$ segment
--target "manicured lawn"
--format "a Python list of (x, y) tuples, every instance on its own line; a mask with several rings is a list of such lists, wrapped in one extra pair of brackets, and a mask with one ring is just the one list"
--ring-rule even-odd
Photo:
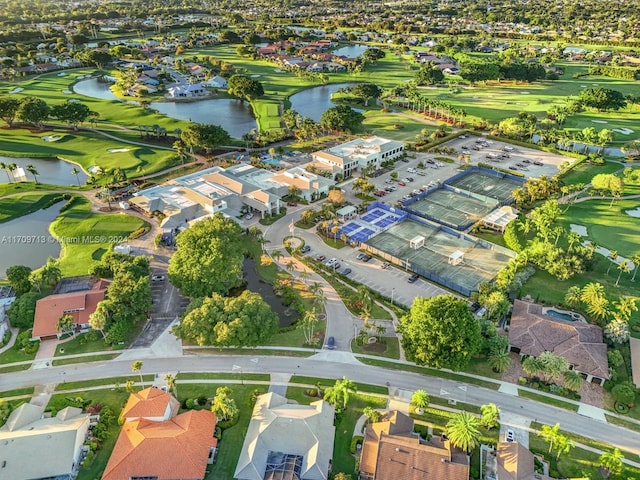
[(112, 360), (120, 354), (99, 354), (89, 356), (66, 358), (60, 358), (52, 361), (52, 366), (58, 366), (81, 363), (87, 363), (94, 362)]
[[(132, 380), (137, 383), (140, 382), (140, 375), (131, 375), (127, 376), (105, 378), (83, 381), (66, 382), (62, 384), (58, 384), (54, 390), (59, 391), (76, 390), (91, 387), (107, 385), (116, 385), (117, 388), (111, 390), (115, 390), (124, 389), (124, 386), (128, 380)], [(150, 384), (154, 381), (155, 375), (147, 374), (142, 376), (143, 381)]]
[(26, 182), (22, 182), (0, 183), (0, 197), (2, 197), (16, 193), (33, 193), (39, 191), (56, 191), (79, 190), (83, 190), (88, 189), (88, 187), (60, 186), (40, 183), (36, 185), (35, 182), (24, 181)]
[[(435, 407), (427, 407), (424, 411), (424, 413), (420, 415), (413, 411), (410, 414), (412, 418), (426, 423), (434, 428), (437, 432), (442, 432), (450, 419), (456, 415), (456, 412), (452, 412), (447, 410), (442, 410)], [(483, 427), (480, 427), (480, 440), (482, 444), (496, 445), (499, 437), (499, 428), (489, 430)]]
[(205, 355), (209, 355), (213, 354), (218, 355), (265, 355), (289, 357), (308, 357), (313, 355), (312, 350), (306, 351), (274, 350), (266, 348), (255, 349), (253, 348), (228, 348), (220, 349), (212, 347), (208, 348), (191, 350), (190, 353), (196, 355), (200, 354)]
[(78, 335), (74, 338), (58, 345), (54, 356), (69, 355), (79, 354), (92, 352), (107, 351), (112, 349), (110, 346), (106, 345), (102, 337), (96, 340), (90, 341), (87, 340), (87, 333)]
[(50, 202), (57, 197), (62, 201), (61, 194), (42, 194), (35, 193), (18, 195), (7, 198), (0, 199), (0, 223), (6, 222), (15, 218), (35, 212), (49, 205)]
[(360, 361), (365, 364), (395, 370), (399, 370), (412, 372), (435, 377), (453, 380), (495, 390), (499, 389), (499, 385), (495, 383), (442, 370), (426, 367), (422, 367), (413, 365), (401, 364), (386, 361), (382, 359), (361, 358)]
[(63, 211), (50, 226), (51, 232), (59, 239), (67, 239), (67, 243), (63, 243), (61, 258), (59, 264), (64, 276), (87, 274), (90, 266), (99, 261), (101, 257), (113, 244), (125, 241), (131, 233), (144, 226), (146, 222), (136, 217), (121, 213), (115, 214), (93, 213), (90, 208), (90, 203), (85, 198), (75, 197), (72, 206)]
[(578, 405), (564, 401), (559, 398), (555, 398), (521, 389), (518, 389), (518, 395), (524, 398), (528, 398), (536, 401), (540, 403), (544, 403), (560, 408), (576, 412), (578, 411)]
[(598, 174), (611, 174), (625, 167), (618, 163), (606, 162), (602, 165), (594, 165), (587, 162), (584, 162), (579, 165), (571, 169), (567, 174), (562, 176), (563, 183), (567, 185), (584, 184), (590, 183), (593, 177)]
[[(334, 442), (333, 463), (333, 473), (343, 472), (349, 474), (355, 473), (355, 459), (354, 455), (350, 453), (350, 445), (356, 423), (362, 414), (364, 408), (368, 406), (375, 408), (386, 408), (387, 399), (358, 393), (350, 395), (349, 402), (345, 411), (337, 416), (336, 427), (336, 434)], [(355, 435), (360, 435), (360, 432), (355, 432)]]
[[(301, 347), (305, 346), (306, 339), (302, 330), (294, 328), (293, 330), (283, 331), (276, 333), (269, 342), (269, 345), (280, 346)], [(323, 343), (324, 334), (326, 327), (326, 321), (322, 320), (317, 322), (314, 332), (314, 336), (317, 340), (317, 348), (321, 348)]]
[(6, 398), (10, 397), (26, 395), (32, 395), (34, 391), (34, 387), (24, 387), (26, 388), (14, 389), (15, 390), (2, 391), (2, 397)]
[[(227, 379), (239, 381), (241, 376), (237, 373), (211, 372), (182, 372), (177, 375), (177, 381), (184, 380), (204, 379), (209, 380), (223, 380)], [(256, 381), (270, 381), (270, 374), (261, 374), (243, 373), (242, 378), (247, 381), (251, 380)]]
[(0, 373), (4, 373), (3, 374), (12, 372), (21, 371), (25, 370), (30, 368), (31, 364), (29, 362), (28, 364), (14, 365), (13, 365), (9, 367), (0, 367)]
[(502, 376), (501, 374), (494, 372), (492, 368), (488, 365), (487, 361), (487, 357), (483, 356), (479, 356), (475, 357), (472, 357), (470, 362), (468, 366), (465, 371), (467, 373), (495, 379), (500, 380)]
[[(320, 384), (322, 389), (333, 386), (335, 382), (331, 379), (312, 377), (297, 375), (293, 375), (290, 380), (290, 383), (306, 384), (315, 387)], [(373, 385), (354, 382), (358, 391), (361, 392), (373, 393), (383, 395), (388, 395), (388, 387), (379, 385)]]
[(36, 352), (32, 354), (28, 354), (26, 353), (16, 345), (0, 354), (0, 365), (32, 360), (35, 358)]
[[(267, 389), (266, 386), (246, 385), (245, 386), (233, 385), (231, 388), (232, 392), (231, 396), (235, 399), (239, 412), (239, 419), (237, 424), (223, 431), (216, 462), (210, 469), (205, 478), (209, 480), (218, 479), (232, 479), (243, 444), (253, 409), (252, 392), (266, 393)], [(214, 390), (210, 396), (216, 393)]]
[(377, 112), (366, 115), (361, 129), (364, 133), (368, 133), (399, 141), (411, 142), (415, 142), (417, 135), (421, 134), (422, 130), (426, 130), (429, 133), (435, 131), (435, 127), (422, 123), (410, 118), (390, 113), (381, 113)]
[(382, 342), (378, 342), (371, 344), (362, 345), (362, 344), (353, 339), (351, 343), (351, 349), (353, 353), (372, 355), (395, 359), (399, 359), (399, 340), (395, 337), (384, 337)]

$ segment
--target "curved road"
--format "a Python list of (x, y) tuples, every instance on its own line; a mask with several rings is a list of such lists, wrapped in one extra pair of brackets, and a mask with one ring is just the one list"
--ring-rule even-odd
[[(337, 359), (344, 359), (345, 353), (324, 351), (316, 357), (300, 358), (265, 356), (187, 356), (171, 358), (144, 359), (142, 374), (156, 373), (161, 377), (168, 372), (184, 371), (201, 372), (231, 372), (235, 364), (241, 367), (244, 373), (269, 373), (298, 374), (316, 377), (339, 378), (345, 375), (357, 382), (378, 385), (390, 384), (392, 395), (395, 389), (413, 390), (423, 387), (430, 395), (443, 396), (445, 391), (448, 397), (474, 404), (496, 403), (503, 412), (549, 424), (559, 422), (564, 430), (607, 443), (633, 453), (640, 454), (640, 434), (545, 404), (492, 390), (445, 379), (433, 378), (399, 370), (391, 370), (354, 363), (340, 363), (331, 360), (332, 355)], [(107, 362), (99, 362), (14, 372), (0, 377), (0, 388), (6, 390), (55, 383), (113, 377), (131, 374), (131, 360), (114, 360)]]

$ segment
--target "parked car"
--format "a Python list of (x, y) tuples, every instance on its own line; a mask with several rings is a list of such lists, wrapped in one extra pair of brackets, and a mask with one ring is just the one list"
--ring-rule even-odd
[(290, 202), (292, 201), (286, 203), (288, 204), (285, 205), (292, 207), (296, 207), (299, 205), (295, 202)]
[(350, 268), (345, 268), (341, 273), (344, 275), (349, 275), (352, 271), (352, 269)]
[(362, 252), (358, 254), (356, 258), (358, 259), (356, 260), (362, 260), (365, 256), (366, 258), (367, 254), (363, 252)]
[(252, 219), (254, 215), (252, 214), (254, 213), (247, 213), (244, 218), (247, 220), (248, 220)]
[(402, 160), (400, 161), (403, 161), (404, 163), (408, 163), (411, 161), (408, 158), (404, 157), (400, 159)]
[(322, 262), (327, 258), (323, 255), (319, 255), (315, 258), (317, 262)]
[(158, 282), (163, 281), (166, 279), (166, 275), (156, 274), (151, 276), (151, 281), (154, 282)]
[(507, 442), (514, 442), (515, 440), (515, 434), (513, 430), (507, 430), (505, 438)]
[(534, 165), (539, 166), (543, 166), (543, 162), (539, 161), (540, 160), (535, 160), (533, 163)]
[(337, 258), (331, 258), (324, 264), (329, 267), (330, 267), (337, 263)]
[(337, 262), (335, 263), (334, 263), (330, 266), (332, 267), (334, 271), (340, 269), (341, 265)]
[(390, 263), (386, 262), (385, 262), (381, 264), (381, 268), (384, 269), (388, 269), (390, 267)]
[(406, 186), (406, 183), (404, 181), (400, 181), (399, 180), (398, 185), (402, 186)]
[(407, 281), (410, 283), (414, 283), (419, 279), (419, 275), (415, 274), (414, 274), (410, 276)]
[(301, 250), (302, 253), (306, 253), (310, 251), (311, 249), (312, 248), (308, 245), (306, 245), (302, 247)]
[(332, 350), (336, 348), (336, 346), (335, 337), (331, 336), (328, 339), (327, 344), (327, 348), (330, 350)]

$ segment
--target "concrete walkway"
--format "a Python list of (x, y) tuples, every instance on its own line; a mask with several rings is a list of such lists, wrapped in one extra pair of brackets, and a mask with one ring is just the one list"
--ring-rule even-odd
[(11, 327), (9, 330), (11, 332), (11, 336), (9, 342), (4, 346), (0, 348), (0, 354), (12, 348), (15, 343), (17, 336), (19, 332), (19, 329)]
[(269, 385), (269, 392), (272, 392), (282, 396), (286, 396), (286, 392), (292, 375), (279, 373), (272, 373), (270, 376), (271, 381)]

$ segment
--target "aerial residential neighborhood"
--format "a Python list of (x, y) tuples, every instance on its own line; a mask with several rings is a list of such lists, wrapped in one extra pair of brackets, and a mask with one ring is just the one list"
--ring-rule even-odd
[(535, 480), (640, 478), (640, 317), (637, 273), (640, 262), (640, 48), (638, 3), (563, 0), (411, 2), (190, 2), (11, 2), (0, 0), (0, 335), (0, 480)]

